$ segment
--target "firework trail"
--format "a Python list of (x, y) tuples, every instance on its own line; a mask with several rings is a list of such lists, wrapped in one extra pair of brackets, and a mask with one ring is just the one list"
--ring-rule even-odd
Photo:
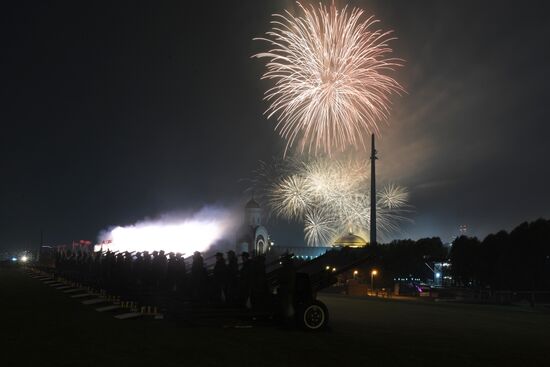
[[(370, 225), (370, 207), (369, 170), (368, 161), (338, 160), (333, 159), (317, 158), (309, 161), (301, 162), (295, 160), (277, 161), (270, 163), (262, 162), (260, 169), (255, 172), (260, 175), (253, 180), (257, 186), (252, 188), (255, 193), (262, 192), (266, 195), (258, 197), (268, 207), (268, 212), (277, 217), (299, 222), (304, 224), (305, 240), (309, 246), (330, 245), (337, 237), (350, 231), (360, 234), (366, 234)], [(378, 192), (377, 209), (378, 217), (377, 226), (382, 234), (388, 234), (398, 231), (400, 223), (408, 218), (404, 215), (409, 209), (407, 189), (390, 183)]]
[(295, 16), (287, 11), (283, 14), (275, 14), (271, 29), (264, 38), (255, 38), (270, 44), (270, 50), (253, 55), (266, 61), (266, 71), (261, 78), (273, 81), (274, 86), (266, 91), (264, 99), (270, 103), (266, 111), (267, 117), (277, 116), (276, 130), (287, 142), (285, 152), (296, 143), (301, 151), (331, 153), (338, 150), (342, 151), (349, 146), (365, 146), (364, 135), (378, 132), (378, 122), (388, 120), (390, 99), (393, 94), (399, 94), (404, 90), (397, 81), (387, 74), (402, 66), (402, 60), (389, 57), (392, 50), (388, 45), (393, 39), (391, 31), (384, 31), (374, 28), (378, 21), (373, 17), (366, 17), (361, 9), (355, 8), (349, 10), (347, 6), (340, 10), (334, 4), (305, 7), (297, 2), (301, 15)]

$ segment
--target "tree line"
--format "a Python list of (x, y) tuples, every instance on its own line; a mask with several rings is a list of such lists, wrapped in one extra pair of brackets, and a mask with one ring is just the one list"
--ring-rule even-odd
[(550, 220), (540, 219), (531, 222), (524, 222), (509, 232), (503, 230), (489, 235), (482, 240), (475, 237), (459, 236), (449, 245), (444, 245), (439, 237), (423, 238), (415, 241), (410, 239), (398, 240), (369, 249), (375, 260), (368, 267), (377, 267), (383, 272), (383, 279), (379, 280), (389, 287), (396, 279), (405, 278), (433, 279), (434, 275), (433, 264), (438, 262), (451, 264), (441, 275), (453, 277), (445, 280), (446, 285), (497, 290), (529, 291), (534, 290), (550, 290)]
[(481, 241), (475, 237), (460, 236), (454, 241), (450, 251), (449, 258), (452, 265), (451, 270), (456, 283), (465, 286), (489, 288), (495, 290), (550, 290), (550, 220), (539, 219), (532, 222), (525, 222), (514, 228), (511, 232), (501, 231), (495, 234), (490, 234)]

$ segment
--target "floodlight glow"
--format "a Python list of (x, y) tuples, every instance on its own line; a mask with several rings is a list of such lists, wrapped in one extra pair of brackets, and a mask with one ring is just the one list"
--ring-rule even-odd
[(27, 262), (28, 258), (27, 256), (22, 256), (20, 260), (23, 262)]
[(16, 257), (12, 257), (11, 259), (13, 262), (17, 261), (17, 258)]
[(435, 273), (435, 277), (439, 279), (441, 277), (441, 273), (437, 272)]

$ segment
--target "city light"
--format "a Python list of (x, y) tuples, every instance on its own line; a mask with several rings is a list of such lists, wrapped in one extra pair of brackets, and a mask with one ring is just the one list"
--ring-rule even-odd
[(27, 262), (28, 258), (28, 257), (24, 255), (25, 256), (22, 256), (20, 260), (23, 262)]
[(378, 273), (376, 269), (373, 269), (371, 272), (371, 292), (374, 291), (374, 275), (375, 277)]

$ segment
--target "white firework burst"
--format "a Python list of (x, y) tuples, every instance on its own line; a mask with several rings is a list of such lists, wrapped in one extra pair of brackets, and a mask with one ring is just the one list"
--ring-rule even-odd
[(276, 215), (291, 220), (302, 218), (309, 204), (308, 203), (309, 200), (306, 185), (306, 181), (300, 175), (292, 175), (282, 179), (274, 185), (271, 191), (268, 195), (268, 203)]
[(409, 193), (406, 188), (398, 186), (392, 183), (383, 188), (382, 191), (377, 194), (378, 198), (378, 206), (390, 209), (397, 209), (402, 208), (406, 206), (409, 198)]
[(335, 230), (335, 223), (329, 212), (323, 209), (316, 208), (307, 212), (304, 218), (304, 226), (305, 240), (309, 246), (330, 246), (333, 242), (337, 233)]
[(265, 37), (255, 39), (267, 42), (272, 47), (267, 51), (253, 55), (258, 58), (267, 59), (266, 66), (267, 70), (261, 78), (274, 81), (274, 86), (266, 91), (265, 98), (270, 104), (266, 112), (269, 118), (275, 115), (278, 121), (276, 129), (287, 142), (285, 152), (297, 141), (301, 151), (332, 153), (337, 150), (342, 151), (349, 146), (365, 146), (364, 135), (378, 132), (378, 122), (387, 120), (389, 115), (390, 95), (402, 93), (403, 88), (389, 73), (402, 66), (403, 60), (389, 57), (392, 51), (388, 44), (393, 40), (392, 31), (383, 31), (374, 27), (378, 21), (373, 17), (366, 17), (361, 9), (337, 8), (335, 4), (304, 7), (298, 1), (299, 15), (294, 15), (287, 11), (283, 15), (275, 14), (272, 27)]
[[(367, 161), (337, 161), (333, 159), (318, 159), (305, 162), (289, 161), (285, 164), (278, 163), (279, 173), (271, 171), (268, 177), (278, 177), (267, 189), (266, 200), (271, 213), (279, 217), (304, 223), (305, 238), (308, 246), (315, 246), (321, 243), (331, 243), (335, 234), (343, 234), (349, 231), (356, 233), (367, 233), (370, 226), (370, 197), (368, 167)], [(405, 215), (408, 210), (408, 190), (394, 184), (391, 184), (382, 188), (377, 194), (377, 227), (381, 235), (393, 233), (399, 229), (399, 223), (407, 219)]]

